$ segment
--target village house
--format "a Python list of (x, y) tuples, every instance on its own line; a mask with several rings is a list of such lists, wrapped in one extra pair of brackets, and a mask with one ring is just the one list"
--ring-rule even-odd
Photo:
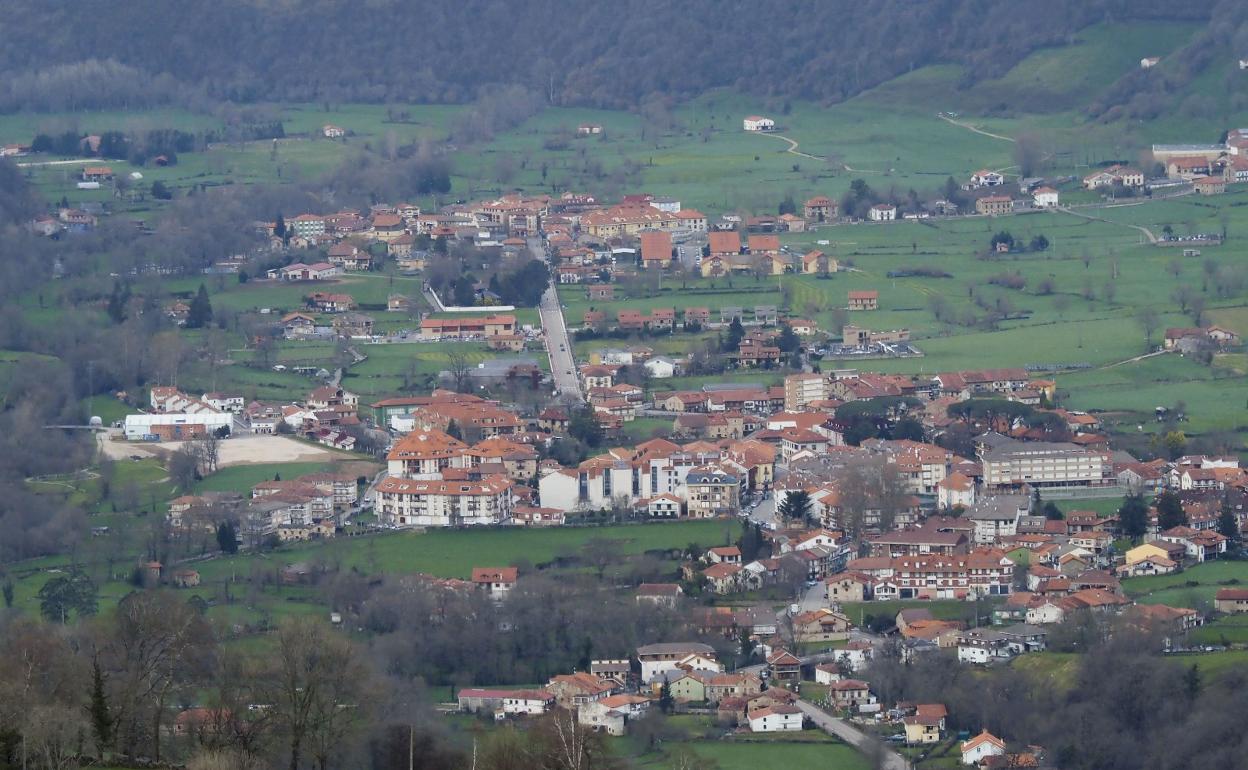
[(1013, 213), (1013, 201), (1009, 195), (990, 195), (976, 199), (975, 206), (977, 213), (982, 215), (995, 216)]
[(773, 131), (777, 127), (774, 120), (765, 116), (751, 115), (743, 118), (743, 127), (744, 131), (759, 132)]
[(518, 569), (514, 567), (493, 568), (479, 567), (473, 567), (471, 575), (471, 581), (476, 588), (495, 600), (503, 600), (515, 586), (518, 578)]
[(1003, 740), (984, 730), (979, 734), (961, 744), (961, 763), (965, 765), (978, 765), (990, 756), (1000, 756), (1006, 754), (1006, 745)]
[(803, 713), (798, 707), (786, 704), (779, 704), (754, 710), (747, 712), (747, 720), (751, 732), (782, 732), (801, 731), (803, 724)]
[(879, 294), (877, 290), (858, 290), (848, 292), (848, 303), (847, 308), (851, 311), (869, 311), (878, 309), (878, 302)]
[(870, 221), (892, 221), (897, 219), (897, 207), (891, 204), (886, 204), (882, 203), (871, 206), (868, 213)]

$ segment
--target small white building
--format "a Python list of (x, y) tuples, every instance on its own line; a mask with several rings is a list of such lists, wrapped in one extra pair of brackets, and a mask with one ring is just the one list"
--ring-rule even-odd
[(937, 484), (938, 506), (944, 509), (952, 509), (959, 506), (967, 508), (975, 504), (975, 485), (972, 479), (961, 473), (955, 471), (944, 478)]
[(897, 217), (897, 207), (890, 204), (874, 204), (869, 211), (869, 217), (871, 221), (894, 221)]
[(649, 376), (655, 379), (665, 379), (675, 376), (676, 366), (675, 362), (671, 359), (659, 356), (649, 359), (643, 365)]
[(1140, 67), (1143, 69), (1150, 69), (1160, 63), (1161, 57), (1145, 57), (1140, 60)]
[(330, 124), (328, 124), (322, 127), (322, 133), (325, 138), (340, 138), (346, 136), (346, 130), (340, 127)]
[(775, 121), (765, 116), (752, 115), (744, 118), (743, 123), (743, 129), (747, 131), (757, 132), (774, 131), (776, 126)]
[(747, 716), (751, 732), (769, 732), (802, 731), (803, 715), (798, 707), (786, 704), (777, 704), (748, 712)]
[(1038, 208), (1056, 208), (1059, 204), (1059, 192), (1051, 187), (1044, 186), (1039, 188), (1034, 192), (1033, 197), (1034, 205)]
[(1004, 755), (1006, 750), (1005, 742), (1001, 739), (984, 730), (978, 735), (961, 744), (962, 765), (976, 765), (988, 757)]

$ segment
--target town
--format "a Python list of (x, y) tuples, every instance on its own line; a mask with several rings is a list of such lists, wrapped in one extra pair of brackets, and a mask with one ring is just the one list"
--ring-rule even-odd
[[(623, 102), (582, 70), (588, 94), (572, 95), (555, 59), (542, 62), (537, 90), (505, 84), (413, 98), (383, 88), (344, 100), (330, 83), (271, 100), (237, 72), (173, 102), (163, 78), (136, 78), (151, 95), (98, 106), (12, 108), (38, 91), (22, 76), (0, 102), (0, 491), (0, 767), (217, 770), (368, 768), (594, 770), (1134, 768), (1236, 763), (1246, 746), (1226, 717), (1243, 707), (1248, 641), (1246, 399), (1248, 138), (1237, 79), (1248, 65), (1191, 18), (1108, 21), (1108, 12), (1011, 56), (979, 42), (1006, 69), (953, 78), (935, 53), (871, 83), (847, 80), (819, 101), (741, 83), (681, 92), (677, 79)], [(1203, 43), (1224, 71), (1216, 110), (1191, 75)], [(113, 60), (82, 64), (83, 77), (111, 83), (129, 70)], [(1197, 90), (1171, 118), (1158, 105), (1183, 83)], [(441, 82), (438, 68), (408, 73), (412, 82)]]

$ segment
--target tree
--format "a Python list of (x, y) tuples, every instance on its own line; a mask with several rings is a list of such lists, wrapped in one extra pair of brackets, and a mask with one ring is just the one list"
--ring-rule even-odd
[(142, 591), (129, 594), (118, 605), (115, 622), (103, 644), (101, 659), (108, 677), (116, 729), (115, 739), (124, 753), (133, 754), (140, 749), (141, 742), (150, 741), (150, 750), (155, 761), (160, 762), (164, 719), (178, 692), (184, 696), (195, 688), (206, 670), (199, 669), (213, 642), (211, 629), (198, 611), (174, 595), (166, 592)]
[(783, 501), (777, 509), (777, 513), (787, 522), (806, 522), (813, 510), (813, 503), (809, 494), (806, 490), (788, 491)]
[(76, 614), (79, 618), (95, 615), (98, 609), (98, 601), (94, 582), (84, 573), (76, 568), (68, 574), (59, 575), (49, 580), (38, 592), (41, 614), (47, 619), (54, 622), (66, 623), (71, 613)]
[[(1162, 441), (1168, 455), (1169, 459), (1174, 460), (1185, 454), (1187, 446), (1187, 442), (1185, 434), (1181, 431), (1169, 431), (1164, 436)], [(1170, 411), (1177, 416), (1181, 415), (1182, 410), (1176, 405), (1175, 409)]]
[(1146, 344), (1146, 350), (1152, 350), (1152, 337), (1159, 324), (1159, 316), (1155, 308), (1151, 307), (1141, 307), (1136, 313), (1136, 320), (1144, 332)]
[(1241, 535), (1236, 514), (1229, 504), (1224, 501), (1217, 523), (1217, 531), (1228, 539), (1228, 552), (1233, 555), (1239, 552), (1241, 539)]
[(159, 200), (171, 200), (173, 197), (173, 193), (163, 180), (156, 180), (151, 184), (150, 192), (153, 198)]
[(670, 684), (665, 677), (660, 690), (659, 704), (661, 711), (665, 714), (670, 714), (674, 706), (674, 699), (671, 692)]
[(1043, 506), (1043, 512), (1047, 520), (1064, 520), (1064, 513), (1053, 501), (1046, 501)]
[(97, 750), (101, 756), (112, 743), (114, 727), (105, 690), (105, 679), (97, 656), (92, 662), (92, 688), (88, 711)]
[(788, 353), (792, 353), (800, 350), (801, 344), (800, 339), (789, 324), (784, 324), (777, 341), (777, 345), (782, 352)]
[(453, 418), (447, 422), (446, 434), (459, 440), (463, 439), (462, 433), (457, 423)]
[(604, 439), (604, 430), (592, 405), (585, 404), (572, 413), (569, 420), (568, 434), (591, 448), (596, 448), (601, 445)]
[(724, 339), (722, 350), (725, 352), (736, 352), (745, 336), (745, 332), (739, 317), (734, 317), (728, 327), (727, 333)]
[(275, 221), (274, 234), (279, 238), (285, 240), (287, 233), (287, 227), (283, 215), (279, 212), (276, 217)]
[(300, 770), (305, 752), (309, 750), (320, 770), (326, 770), (335, 751), (341, 748), (347, 737), (363, 723), (372, 679), (350, 641), (327, 627), (324, 623), (306, 617), (288, 619), (281, 624), (276, 634), (275, 648), (267, 668), (261, 675), (261, 690), (271, 707), (274, 724), (286, 742), (290, 770)]
[(1158, 512), (1158, 528), (1163, 531), (1188, 524), (1188, 517), (1180, 499), (1176, 493), (1166, 490), (1157, 495), (1154, 502)]
[(194, 453), (184, 447), (176, 450), (170, 455), (167, 466), (170, 477), (178, 488), (184, 491), (189, 491), (200, 477), (199, 468), (199, 461)]
[(1135, 494), (1128, 496), (1118, 511), (1119, 524), (1123, 534), (1137, 543), (1147, 530), (1148, 520), (1148, 507), (1141, 495)]
[(209, 297), (205, 286), (201, 283), (196, 295), (191, 301), (185, 324), (186, 328), (191, 329), (203, 328), (211, 322), (213, 313)]
[(216, 537), (219, 549), (226, 554), (235, 554), (238, 550), (238, 542), (236, 529), (233, 523), (229, 521), (224, 521), (219, 524), (217, 528)]

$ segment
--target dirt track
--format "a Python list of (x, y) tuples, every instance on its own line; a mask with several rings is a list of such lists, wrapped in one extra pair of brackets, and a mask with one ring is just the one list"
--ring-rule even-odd
[[(334, 459), (352, 459), (351, 455), (306, 443), (284, 436), (255, 435), (230, 438), (220, 442), (220, 467), (243, 464), (330, 461)], [(126, 459), (132, 456), (155, 457), (174, 451), (181, 447), (181, 442), (141, 442), (111, 441), (104, 432), (98, 435), (102, 454), (115, 460)]]

